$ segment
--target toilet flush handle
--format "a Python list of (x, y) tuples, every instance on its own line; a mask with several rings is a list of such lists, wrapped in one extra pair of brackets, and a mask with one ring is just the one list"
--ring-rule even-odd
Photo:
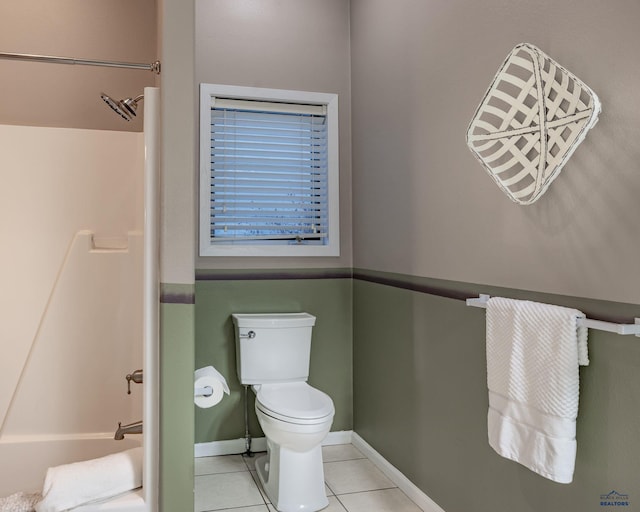
[(240, 339), (241, 338), (245, 338), (252, 339), (256, 337), (256, 334), (252, 329), (245, 334), (239, 334)]

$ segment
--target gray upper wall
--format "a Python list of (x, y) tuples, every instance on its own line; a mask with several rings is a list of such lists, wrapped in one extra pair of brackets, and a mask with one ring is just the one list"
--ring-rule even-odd
[[(47, 55), (82, 59), (132, 62), (148, 64), (160, 58), (157, 52), (156, 0), (110, 0), (106, 2), (79, 0), (34, 0), (12, 1), (0, 1), (0, 52)], [(100, 98), (100, 93), (104, 92), (118, 99), (142, 94), (144, 86), (157, 86), (157, 76), (150, 71), (4, 60), (0, 59), (0, 123), (4, 124), (127, 131), (142, 131), (141, 115), (131, 122), (126, 122), (110, 111)]]
[[(337, 92), (340, 96), (342, 248), (341, 258), (260, 260), (195, 259), (198, 268), (321, 267), (353, 267), (640, 304), (635, 265), (640, 259), (640, 243), (635, 225), (639, 217), (640, 103), (637, 99), (640, 72), (635, 51), (640, 45), (640, 4), (635, 0), (556, 0), (552, 1), (368, 0), (196, 0), (196, 81)], [(603, 115), (544, 197), (532, 206), (517, 206), (504, 197), (467, 149), (463, 138), (469, 121), (500, 63), (515, 44), (525, 41), (535, 44), (594, 88), (603, 103)], [(1, 2), (0, 7), (0, 50), (146, 62), (157, 58), (155, 1), (118, 0), (101, 5), (78, 0)], [(102, 91), (118, 96), (132, 95), (156, 81), (145, 72), (18, 62), (0, 61), (0, 123), (110, 129), (141, 129), (106, 113), (97, 95)], [(180, 38), (194, 37), (188, 30)]]
[[(478, 2), (467, 0), (351, 0), (351, 28), (353, 197), (354, 267), (428, 277), (640, 304), (640, 290), (637, 280), (640, 250), (637, 222), (640, 217), (640, 67), (638, 63), (640, 3), (635, 0), (607, 2), (600, 0), (489, 0)], [(507, 53), (519, 42), (531, 42), (579, 77), (599, 95), (603, 110), (600, 120), (540, 201), (527, 207), (514, 204), (501, 192), (466, 147), (465, 133), (474, 111)]]
[(340, 178), (340, 203), (341, 257), (315, 258), (246, 258), (200, 257), (196, 258), (196, 268), (205, 269), (250, 268), (303, 268), (352, 267), (351, 232), (351, 163), (349, 15), (349, 1), (344, 0), (196, 0), (196, 84), (205, 83), (297, 90), (339, 94)]

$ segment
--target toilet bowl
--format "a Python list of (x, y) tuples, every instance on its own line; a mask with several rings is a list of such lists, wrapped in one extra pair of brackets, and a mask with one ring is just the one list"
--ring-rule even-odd
[(280, 512), (315, 512), (329, 505), (325, 490), (321, 444), (330, 430), (335, 412), (333, 402), (329, 396), (308, 384), (311, 332), (316, 317), (305, 313), (286, 313), (282, 314), (232, 314), (236, 335), (237, 372), (241, 383), (246, 386), (251, 385), (256, 395), (255, 408), (258, 420), (267, 440), (267, 455), (256, 458), (256, 470), (263, 487), (273, 506)]
[(256, 459), (256, 470), (263, 487), (276, 509), (282, 512), (307, 511), (317, 511), (328, 506), (324, 483), (321, 444), (331, 428), (334, 414), (333, 402), (327, 395), (305, 383), (286, 383), (256, 387), (256, 412), (258, 420), (267, 439), (267, 455)]

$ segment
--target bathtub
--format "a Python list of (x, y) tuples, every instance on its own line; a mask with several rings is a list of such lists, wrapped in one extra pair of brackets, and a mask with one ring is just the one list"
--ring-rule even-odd
[[(139, 439), (129, 438), (119, 441), (114, 441), (112, 433), (99, 433), (95, 434), (45, 436), (41, 435), (15, 436), (5, 436), (0, 439), (0, 497), (7, 496), (20, 491), (33, 492), (41, 492), (46, 472), (49, 467), (100, 457), (142, 445)], [(141, 488), (108, 500), (72, 509), (79, 512), (142, 512), (147, 510)]]

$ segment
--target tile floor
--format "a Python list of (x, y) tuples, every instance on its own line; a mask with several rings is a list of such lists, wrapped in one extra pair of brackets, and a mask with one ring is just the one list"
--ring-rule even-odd
[[(351, 445), (323, 446), (323, 455), (326, 490), (330, 505), (323, 512), (421, 512), (420, 508), (415, 504), (359, 451)], [(223, 511), (242, 512), (275, 512), (276, 510), (263, 492), (254, 468), (255, 456), (251, 458), (240, 455), (195, 458), (195, 512)]]

